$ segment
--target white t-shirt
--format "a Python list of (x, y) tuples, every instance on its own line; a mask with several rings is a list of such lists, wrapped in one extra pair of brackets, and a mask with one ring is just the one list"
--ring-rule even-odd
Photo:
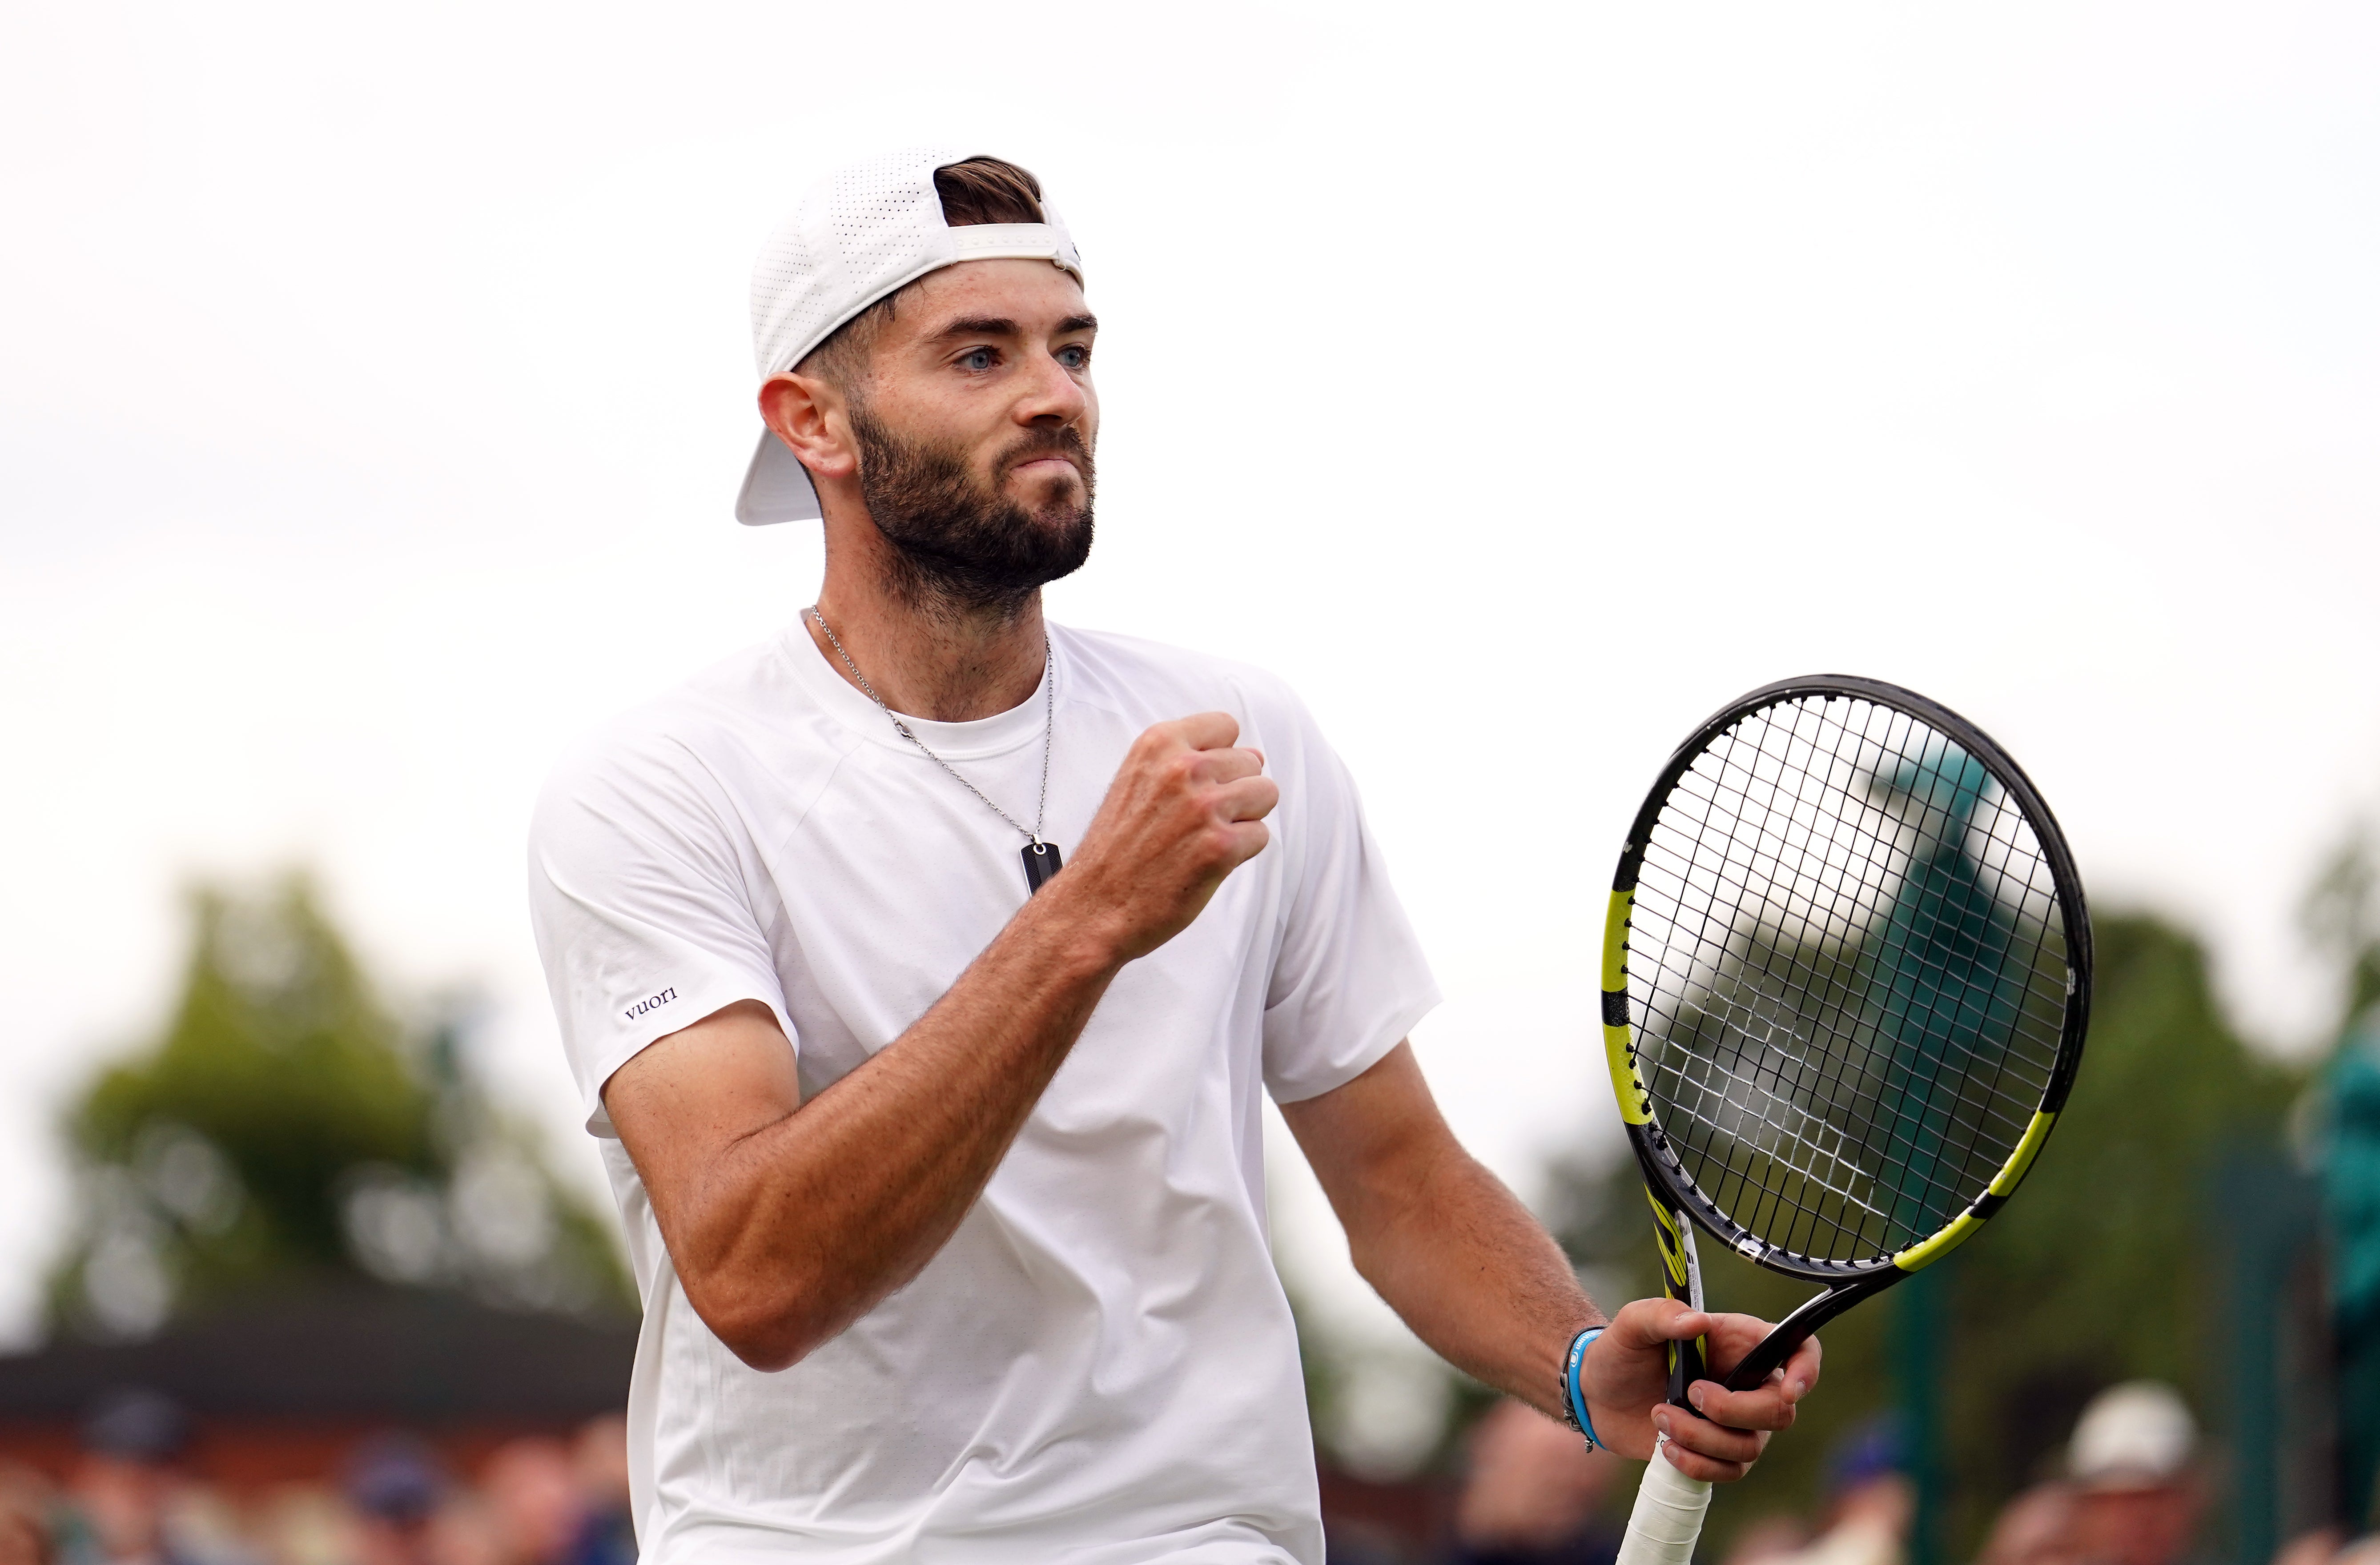
[[(638, 1049), (740, 999), (769, 1004), (793, 1044), (806, 1099), (892, 1041), (940, 998), (1026, 900), (1020, 835), (912, 746), (827, 663), (800, 623), (620, 722), (554, 774), (538, 807), (529, 847), (532, 916), (569, 1059), (615, 1188), (645, 1311), (628, 1410), (635, 1511), (648, 1561), (939, 1561), (1320, 1563), (1323, 1555), (1314, 1465), (1293, 1320), (1267, 1247), (1259, 1090), (1293, 1102), (1345, 1084), (1387, 1053), (1438, 998), (1342, 765), (1294, 697), (1262, 672), (1135, 640), (1052, 627), (1054, 720), (1045, 837), (1077, 847), (1129, 744), (1150, 724), (1206, 710), (1232, 712), (1282, 790), (1267, 849), (1233, 873), (1187, 930), (1121, 971), (967, 1218), (917, 1279), (791, 1369), (749, 1369), (696, 1316), (676, 1280), (638, 1177), (603, 1112), (601, 1086)], [(1012, 815), (1029, 821), (1040, 782), (1045, 688), (1012, 710), (974, 722), (911, 722), (920, 737)]]

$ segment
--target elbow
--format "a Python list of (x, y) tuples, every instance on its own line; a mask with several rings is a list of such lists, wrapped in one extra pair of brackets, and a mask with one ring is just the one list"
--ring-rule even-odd
[(682, 1278), (689, 1302), (708, 1329), (745, 1365), (764, 1374), (787, 1370), (840, 1332), (847, 1321), (832, 1318), (815, 1306), (816, 1290), (800, 1286), (767, 1289)]
[(768, 1328), (746, 1328), (724, 1323), (712, 1327), (712, 1331), (746, 1366), (762, 1373), (776, 1373), (789, 1368), (806, 1357), (815, 1343), (803, 1340), (799, 1335)]

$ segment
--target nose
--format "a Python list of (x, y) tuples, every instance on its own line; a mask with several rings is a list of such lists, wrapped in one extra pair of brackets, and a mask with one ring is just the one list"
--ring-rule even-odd
[(1035, 355), (1028, 370), (1027, 382), (1014, 412), (1018, 423), (1035, 427), (1062, 428), (1080, 420), (1089, 403), (1084, 387), (1052, 354), (1043, 350)]

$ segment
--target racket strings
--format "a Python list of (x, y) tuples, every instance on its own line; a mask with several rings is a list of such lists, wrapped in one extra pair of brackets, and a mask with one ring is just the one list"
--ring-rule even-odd
[(1977, 760), (1910, 715), (1855, 698), (1786, 700), (1748, 716), (1709, 746), (1671, 788), (1645, 847), (1630, 934), (1631, 991), (1639, 1023), (1639, 1068), (1666, 1134), (1695, 1183), (1737, 1223), (1783, 1249), (1823, 1260), (1871, 1259), (1926, 1236), (1980, 1195), (2023, 1133), (2054, 1070), (2065, 1002), (2064, 945), (2051, 869), (2031, 825)]
[[(1777, 971), (1772, 964), (1765, 963), (1760, 964), (1767, 974), (1773, 977)], [(1743, 845), (1740, 833), (1735, 835), (1732, 845), (1740, 850)], [(1773, 870), (1773, 867), (1755, 863), (1755, 869)], [(1961, 955), (1966, 955), (1972, 957), (1973, 953), (1953, 951), (1950, 954), (1955, 958)], [(1727, 777), (1722, 774), (1722, 783), (1738, 781)], [(1844, 889), (1839, 883), (1831, 889), (1839, 892)], [(1745, 791), (1739, 782), (1735, 791), (1740, 793)], [(1868, 880), (1869, 884), (1874, 885), (1874, 878), (1869, 876)], [(1921, 924), (1920, 933), (1924, 935), (1925, 931)], [(1708, 824), (1707, 818), (1705, 824)], [(1773, 908), (1771, 912), (1773, 917)]]
[[(1954, 959), (1962, 955), (1972, 956), (1973, 953), (1969, 952), (1961, 952), (1954, 950), (1949, 953)], [(1773, 965), (1764, 964), (1763, 966), (1769, 975), (1773, 977), (1776, 971)], [(1896, 1148), (1895, 1150), (1906, 1151), (1910, 1148)], [(1737, 845), (1741, 845), (1740, 838)], [(1920, 933), (1924, 932), (1921, 927)], [(1840, 1031), (1840, 1027), (1834, 1030)], [(1835, 1182), (1828, 1182), (1831, 1183)]]

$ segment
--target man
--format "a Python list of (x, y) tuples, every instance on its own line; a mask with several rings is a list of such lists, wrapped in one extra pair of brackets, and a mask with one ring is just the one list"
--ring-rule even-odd
[(55, 1552), (70, 1565), (188, 1565), (196, 1557), (176, 1519), (176, 1496), (188, 1482), (180, 1467), (192, 1436), (191, 1419), (180, 1404), (154, 1390), (127, 1389), (103, 1395), (84, 1418), (80, 1432), (81, 1453), (70, 1478), (69, 1498)]
[(1492, 1404), (1467, 1434), (1467, 1474), (1453, 1514), (1454, 1565), (1611, 1565), (1619, 1540), (1616, 1530), (1597, 1521), (1603, 1498), (1619, 1477), (1621, 1465), (1610, 1453), (1584, 1451), (1575, 1437), (1519, 1401), (1505, 1398)]
[(954, 151), (898, 153), (843, 171), (812, 192), (759, 259), (752, 296), (764, 433), (738, 508), (746, 522), (820, 516), (827, 561), (818, 602), (784, 633), (624, 722), (555, 775), (533, 825), (531, 897), (565, 1039), (619, 1198), (647, 1310), (628, 1413), (636, 1518), (651, 1559), (1319, 1561), (1316, 1486), (1293, 1329), (1265, 1243), (1259, 1091), (1269, 1091), (1322, 1180), (1366, 1276), (1429, 1343), (1471, 1373), (1557, 1415), (1574, 1344), (1587, 1423), (1612, 1450), (1643, 1459), (1664, 1431), (1691, 1475), (1739, 1477), (1817, 1375), (1815, 1343), (1758, 1391), (1696, 1389), (1706, 1421), (1658, 1407), (1666, 1341), (1707, 1332), (1723, 1365), (1758, 1338), (1759, 1323), (1645, 1301), (1604, 1321), (1541, 1228), (1448, 1134), (1403, 1037), (1438, 998), (1340, 764), (1285, 688), (1247, 666), (1044, 624), (1038, 589), (1087, 557), (1099, 413), (1080, 261), (1029, 174)]

